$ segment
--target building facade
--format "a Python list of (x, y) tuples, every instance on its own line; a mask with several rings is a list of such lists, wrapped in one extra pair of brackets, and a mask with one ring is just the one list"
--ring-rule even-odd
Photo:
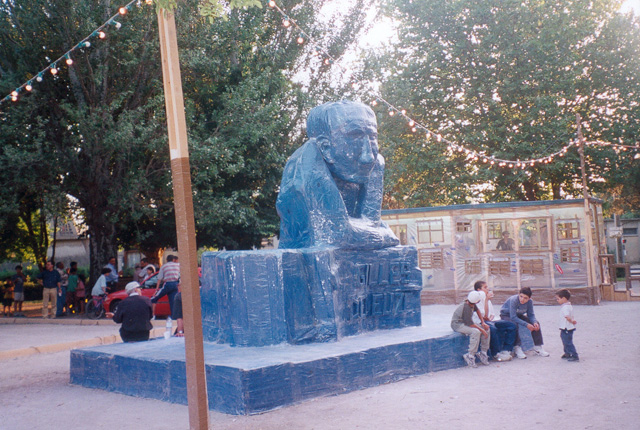
[(500, 304), (500, 299), (516, 293), (522, 286), (532, 287), (536, 302), (554, 303), (554, 292), (563, 288), (571, 289), (574, 303), (597, 304), (600, 298), (599, 285), (609, 282), (609, 271), (606, 258), (601, 257), (606, 251), (601, 202), (592, 198), (589, 202), (589, 223), (583, 199), (460, 205), (392, 210), (383, 211), (383, 218), (395, 232), (402, 244), (417, 246), (419, 254), (419, 266), (422, 270), (423, 282), (422, 303), (459, 303), (478, 280), (485, 280), (496, 294), (496, 302)]

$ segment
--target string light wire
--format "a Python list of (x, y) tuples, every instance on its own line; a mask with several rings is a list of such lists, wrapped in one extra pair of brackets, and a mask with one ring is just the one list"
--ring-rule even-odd
[[(118, 8), (118, 12), (111, 17), (89, 35), (76, 44), (70, 49), (59, 57), (38, 73), (11, 92), (11, 93), (0, 100), (0, 106), (4, 103), (9, 101), (18, 102), (20, 95), (23, 91), (30, 92), (33, 90), (34, 81), (38, 83), (42, 82), (47, 71), (55, 76), (59, 73), (60, 69), (57, 63), (65, 64), (70, 68), (73, 64), (71, 53), (79, 49), (85, 48), (89, 48), (91, 45), (90, 39), (95, 38), (103, 39), (107, 36), (105, 31), (112, 25), (118, 29), (122, 26), (120, 22), (115, 21), (115, 18), (125, 18), (125, 14), (132, 9), (133, 5), (141, 6), (140, 0), (133, 0), (122, 7)], [(153, 4), (147, 0), (146, 4)]]

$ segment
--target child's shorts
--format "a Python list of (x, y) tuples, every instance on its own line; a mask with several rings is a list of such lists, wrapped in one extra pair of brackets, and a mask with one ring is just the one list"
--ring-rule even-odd
[(16, 302), (20, 302), (24, 301), (24, 293), (22, 292), (14, 292), (14, 301)]
[(10, 306), (12, 305), (13, 301), (13, 299), (11, 298), (3, 298), (2, 302), (3, 306), (11, 307)]

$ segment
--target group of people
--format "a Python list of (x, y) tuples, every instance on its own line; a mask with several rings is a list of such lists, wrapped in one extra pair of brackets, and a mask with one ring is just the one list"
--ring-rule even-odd
[[(500, 309), (499, 318), (496, 318), (491, 300), (493, 293), (485, 281), (479, 281), (474, 284), (474, 290), (469, 293), (465, 301), (455, 309), (451, 322), (452, 329), (469, 337), (468, 352), (462, 356), (469, 367), (477, 367), (477, 360), (488, 366), (491, 359), (498, 361), (508, 361), (515, 357), (522, 359), (528, 358), (522, 349), (519, 328), (526, 327), (531, 334), (534, 346), (533, 352), (546, 358), (550, 354), (544, 349), (541, 327), (535, 315), (531, 289), (527, 287), (520, 288), (519, 293), (508, 298)], [(557, 292), (556, 299), (561, 306), (561, 318), (559, 326), (564, 347), (562, 358), (571, 361), (579, 361), (579, 356), (573, 344), (573, 335), (576, 323), (570, 301), (570, 292), (565, 289)]]
[[(28, 281), (23, 271), (22, 265), (15, 266), (16, 273), (12, 276), (4, 279), (4, 289), (2, 292), (2, 296), (3, 312), (4, 316), (25, 317), (24, 313), (22, 312), (22, 308), (24, 300), (24, 282)], [(14, 308), (13, 315), (11, 312), (12, 303)]]
[[(78, 273), (77, 262), (71, 262), (69, 268), (65, 268), (64, 263), (59, 262), (54, 265), (52, 261), (47, 261), (44, 270), (38, 274), (37, 280), (43, 288), (43, 301), (42, 314), (43, 318), (59, 318), (65, 316), (74, 309), (81, 313), (84, 312), (85, 292), (85, 288), (86, 280), (83, 275)], [(51, 304), (51, 313), (49, 313), (49, 304)]]

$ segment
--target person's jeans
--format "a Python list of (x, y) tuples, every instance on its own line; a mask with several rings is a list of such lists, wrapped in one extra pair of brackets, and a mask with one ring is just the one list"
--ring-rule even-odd
[(569, 356), (574, 357), (579, 357), (575, 347), (573, 343), (573, 334), (575, 330), (560, 329), (560, 334), (564, 349), (564, 353)]
[(157, 303), (159, 299), (166, 295), (168, 296), (169, 303), (171, 312), (173, 312), (173, 301), (178, 292), (178, 281), (173, 282), (165, 282), (161, 289), (158, 292), (151, 300), (152, 303)]
[(502, 351), (512, 351), (514, 345), (516, 340), (517, 332), (517, 328), (516, 324), (510, 321), (502, 320), (495, 321), (491, 321), (487, 322), (491, 329), (491, 343), (490, 351), (492, 357)]
[[(539, 330), (530, 332), (533, 340), (534, 346), (539, 346), (543, 345), (543, 339), (541, 331), (541, 325)], [(514, 346), (521, 346), (521, 339), (517, 329), (516, 331), (516, 337), (515, 341)], [(524, 314), (518, 314), (518, 317), (523, 320), (529, 324), (531, 324), (530, 319)], [(505, 321), (514, 322), (507, 316), (501, 314), (501, 319)]]

